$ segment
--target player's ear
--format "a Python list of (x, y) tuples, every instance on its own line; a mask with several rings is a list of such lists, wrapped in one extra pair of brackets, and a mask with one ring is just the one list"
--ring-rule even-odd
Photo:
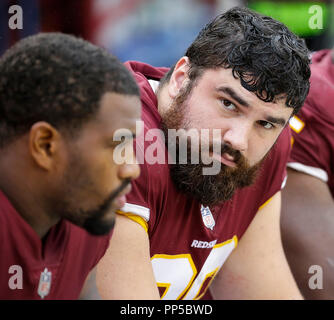
[(41, 121), (36, 123), (30, 128), (29, 137), (29, 150), (32, 157), (37, 165), (42, 168), (46, 170), (51, 170), (55, 164), (55, 160), (58, 155), (61, 144), (61, 136), (57, 129), (56, 130), (53, 126), (46, 122)]
[(184, 56), (176, 63), (176, 64), (173, 72), (170, 79), (168, 89), (169, 96), (173, 99), (176, 97), (180, 90), (185, 84), (186, 81), (188, 81), (189, 59), (188, 57)]

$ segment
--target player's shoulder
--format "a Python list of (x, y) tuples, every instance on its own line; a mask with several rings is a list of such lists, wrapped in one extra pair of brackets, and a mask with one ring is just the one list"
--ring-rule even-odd
[(136, 139), (135, 146), (136, 157), (141, 169), (141, 174), (139, 178), (147, 179), (149, 183), (157, 184), (166, 180), (169, 175), (169, 168), (168, 164), (169, 154), (166, 145), (166, 137), (164, 132), (161, 128), (161, 117), (157, 108), (157, 102), (151, 98), (147, 103), (143, 103), (142, 115), (143, 129)]
[(334, 98), (334, 64), (332, 58), (332, 52), (329, 50), (322, 50), (315, 53), (312, 58), (310, 85), (310, 90), (304, 105), (297, 116), (301, 118), (304, 121), (323, 121), (334, 124), (334, 104), (332, 103)]
[(147, 188), (161, 191), (165, 183), (169, 181), (170, 175), (168, 160), (169, 156), (165, 141), (165, 136), (163, 131), (158, 127), (151, 124), (156, 124), (156, 120), (149, 118), (144, 120), (144, 129), (141, 134), (136, 138), (135, 149), (137, 161), (140, 165), (141, 173), (138, 179), (135, 182), (142, 179), (142, 184)]
[(334, 67), (332, 51), (330, 50), (322, 50), (313, 54), (311, 66), (310, 65), (311, 71), (310, 82), (311, 86), (310, 88), (311, 92), (317, 92), (317, 90), (321, 90), (323, 86), (332, 86), (334, 82)]
[(153, 79), (160, 80), (169, 69), (170, 68), (162, 67), (156, 67), (149, 65), (149, 64), (137, 61), (128, 61), (123, 64), (132, 72), (132, 73), (138, 76), (141, 75), (147, 78), (148, 79)]
[(134, 77), (139, 87), (143, 104), (154, 102), (157, 100), (149, 82), (149, 80), (154, 80), (159, 81), (165, 74), (169, 69), (165, 67), (155, 67), (148, 64), (142, 62), (132, 61), (126, 61), (125, 65)]

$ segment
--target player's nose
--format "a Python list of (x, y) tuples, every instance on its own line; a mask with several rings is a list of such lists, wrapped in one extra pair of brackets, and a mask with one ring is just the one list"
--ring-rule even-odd
[(121, 166), (119, 170), (119, 178), (122, 179), (128, 179), (132, 180), (138, 178), (140, 174), (140, 167), (137, 162), (135, 159), (133, 163), (126, 163)]
[(226, 130), (223, 138), (225, 143), (228, 143), (232, 148), (241, 152), (245, 152), (248, 148), (248, 144), (250, 135), (251, 134), (252, 124), (246, 119), (238, 119), (240, 120), (235, 120), (230, 122), (229, 124), (229, 128)]

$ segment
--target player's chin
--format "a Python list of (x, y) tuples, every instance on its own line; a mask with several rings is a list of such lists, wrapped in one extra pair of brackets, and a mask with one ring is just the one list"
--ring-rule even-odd
[(87, 219), (82, 227), (91, 234), (97, 236), (102, 236), (108, 234), (114, 228), (115, 222), (115, 213), (113, 212), (102, 218), (98, 219)]

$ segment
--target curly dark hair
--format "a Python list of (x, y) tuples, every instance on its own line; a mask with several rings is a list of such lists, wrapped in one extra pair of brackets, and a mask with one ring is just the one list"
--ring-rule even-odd
[(139, 96), (139, 90), (135, 81), (129, 72), (120, 61), (105, 50), (76, 37), (59, 33), (43, 33), (25, 38), (6, 51), (0, 59), (0, 147), (3, 147), (15, 138), (28, 132), (32, 125), (38, 121), (45, 121), (66, 133), (75, 134), (82, 125), (96, 114), (100, 106), (100, 101), (104, 93), (111, 92), (127, 95)]
[[(242, 86), (249, 91), (254, 92), (262, 101), (271, 102), (281, 98), (286, 98), (286, 106), (294, 108), (293, 114), (296, 114), (303, 104), (309, 91), (310, 63), (309, 53), (304, 40), (296, 36), (283, 24), (269, 17), (261, 15), (246, 8), (235, 7), (218, 16), (201, 30), (197, 37), (184, 54), (190, 59), (189, 79), (194, 80), (200, 76), (205, 69), (218, 67), (231, 68), (234, 77), (239, 78)], [(173, 71), (173, 67), (166, 76), (166, 82)]]

